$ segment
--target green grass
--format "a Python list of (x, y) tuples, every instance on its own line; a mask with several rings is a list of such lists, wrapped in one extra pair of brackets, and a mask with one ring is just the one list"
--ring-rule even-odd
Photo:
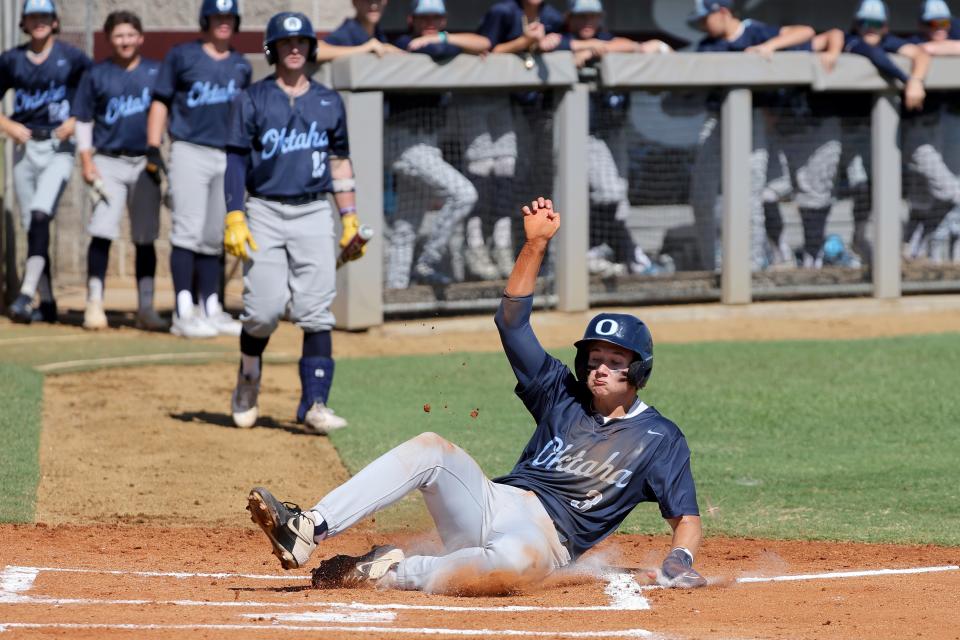
[[(912, 542), (960, 545), (960, 439), (957, 426), (960, 410), (960, 334), (853, 341), (660, 345), (651, 385), (642, 397), (679, 425), (688, 437), (706, 533), (793, 539), (836, 539), (875, 542)], [(424, 430), (435, 431), (466, 448), (490, 476), (509, 471), (534, 426), (514, 393), (512, 375), (503, 354), (450, 354), (439, 356), (340, 361), (333, 401), (351, 420), (353, 428), (334, 434), (334, 442), (351, 473), (387, 449)], [(655, 533), (667, 531), (655, 505), (641, 505), (620, 529), (627, 532)], [(407, 508), (379, 522), (400, 522), (412, 512)], [(572, 351), (557, 354), (572, 361)], [(469, 416), (478, 407), (478, 418)]]
[(41, 375), (25, 367), (0, 363), (0, 405), (3, 409), (0, 413), (0, 480), (0, 522), (29, 522), (33, 519), (36, 496), (36, 489), (39, 477), (38, 453), (43, 391), (43, 379)]

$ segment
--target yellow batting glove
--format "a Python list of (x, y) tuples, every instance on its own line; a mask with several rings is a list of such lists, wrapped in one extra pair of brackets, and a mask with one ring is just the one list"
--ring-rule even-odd
[[(343, 230), (339, 243), (340, 249), (346, 248), (357, 235), (360, 227), (360, 222), (356, 213), (349, 213), (341, 216), (341, 221)], [(366, 244), (360, 250), (360, 256), (364, 255), (366, 250)]]
[(247, 225), (244, 213), (240, 210), (229, 212), (225, 219), (224, 248), (231, 255), (248, 260), (247, 245), (254, 251), (259, 250)]

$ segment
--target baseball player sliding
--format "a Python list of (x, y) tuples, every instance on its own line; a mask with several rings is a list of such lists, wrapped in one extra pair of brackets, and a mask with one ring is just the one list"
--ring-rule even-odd
[(266, 533), (284, 569), (302, 567), (320, 543), (419, 488), (445, 545), (445, 556), (406, 556), (400, 549), (383, 545), (358, 558), (339, 556), (314, 571), (314, 584), (357, 584), (374, 581), (379, 587), (452, 593), (493, 576), (507, 588), (536, 582), (571, 562), (612, 533), (637, 504), (655, 500), (673, 531), (672, 548), (660, 568), (666, 585), (686, 588), (703, 586), (707, 582), (692, 566), (702, 536), (688, 446), (678, 427), (636, 396), (651, 376), (653, 361), (652, 337), (644, 323), (632, 315), (603, 313), (590, 320), (583, 338), (576, 342), (575, 372), (543, 350), (530, 325), (534, 285), (549, 242), (560, 226), (560, 217), (550, 201), (540, 197), (522, 210), (526, 241), (517, 258), (495, 319), (507, 357), (518, 380), (517, 393), (538, 425), (510, 474), (490, 481), (468, 453), (432, 433), (423, 433), (381, 456), (307, 511), (276, 499), (266, 488), (254, 488), (247, 499), (252, 518)]
[(146, 170), (146, 124), (153, 86), (159, 71), (159, 63), (142, 57), (139, 52), (143, 42), (141, 19), (130, 11), (117, 11), (107, 15), (103, 30), (113, 49), (111, 57), (95, 65), (83, 76), (73, 106), (73, 113), (77, 119), (76, 138), (85, 181), (90, 185), (96, 199), (89, 227), (91, 241), (88, 250), (88, 294), (83, 323), (84, 329), (97, 330), (108, 327), (103, 305), (103, 293), (111, 243), (118, 238), (121, 218), (125, 207), (129, 209), (132, 239), (136, 247), (135, 267), (138, 289), (138, 309), (135, 326), (147, 330), (167, 330), (167, 324), (157, 313), (153, 305), (156, 256), (154, 244), (159, 232), (160, 185)]
[[(166, 169), (159, 148), (168, 117), (171, 143), (169, 181), (173, 199), (170, 266), (176, 298), (171, 333), (187, 338), (200, 338), (239, 334), (241, 326), (223, 311), (218, 292), (220, 282), (223, 226), (225, 212), (223, 180), (226, 163), (225, 147), (227, 119), (231, 103), (250, 82), (252, 70), (244, 55), (231, 48), (230, 43), (241, 22), (236, 0), (202, 0), (199, 19), (203, 39), (175, 46), (165, 57), (155, 87), (147, 125), (147, 170), (158, 177)], [(194, 311), (193, 284), (198, 288), (200, 313)]]
[[(12, 116), (0, 115), (0, 130), (15, 143), (13, 176), (23, 226), (27, 234), (27, 256), (19, 294), (9, 308), (10, 317), (14, 322), (29, 323), (34, 320), (56, 323), (57, 309), (52, 287), (49, 252), (50, 226), (62, 193), (73, 169), (75, 145), (72, 140), (75, 120), (71, 115), (71, 104), (81, 78), (91, 61), (80, 51), (56, 38), (61, 26), (53, 0), (24, 0), (20, 27), (29, 38), (28, 42), (4, 52), (0, 58), (0, 101), (9, 88), (15, 91)], [(39, 292), (40, 304), (34, 309), (34, 298)]]
[(276, 66), (275, 74), (253, 84), (238, 97), (231, 108), (227, 138), (227, 167), (224, 187), (227, 206), (224, 245), (230, 254), (244, 258), (243, 328), (240, 336), (241, 364), (231, 404), (233, 419), (238, 428), (252, 427), (258, 416), (258, 398), (262, 367), (262, 354), (284, 311), (305, 332), (299, 369), (302, 392), (296, 420), (314, 433), (322, 434), (348, 425), (327, 406), (334, 370), (330, 330), (335, 322), (330, 307), (335, 295), (334, 221), (326, 194), (333, 192), (343, 228), (340, 245), (347, 248), (360, 229), (355, 203), (353, 168), (350, 161), (345, 108), (337, 93), (311, 80), (304, 66), (316, 56), (317, 38), (309, 19), (301, 13), (283, 12), (272, 16), (266, 28), (264, 47), (268, 62)]

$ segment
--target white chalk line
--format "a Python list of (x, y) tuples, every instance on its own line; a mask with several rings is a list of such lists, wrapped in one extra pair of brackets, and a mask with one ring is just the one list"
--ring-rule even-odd
[(373, 612), (355, 612), (341, 613), (328, 611), (323, 612), (279, 613), (249, 613), (239, 614), (244, 618), (260, 620), (266, 619), (283, 623), (296, 622), (313, 622), (364, 623), (393, 622), (398, 614), (383, 611)]
[(43, 572), (100, 574), (115, 575), (127, 575), (139, 577), (171, 577), (181, 579), (199, 578), (226, 579), (276, 580), (280, 581), (301, 580), (310, 580), (311, 576), (307, 575), (257, 574), (233, 573), (224, 572), (214, 573), (174, 572), (101, 569), (53, 567), (19, 566), (9, 565), (4, 569), (4, 575), (8, 570)]
[(749, 577), (737, 578), (736, 583), (754, 583), (833, 579), (880, 576), (930, 573), (960, 570), (960, 566), (952, 565), (943, 566), (925, 567), (901, 569), (888, 569), (836, 572), (817, 574), (800, 574), (769, 577)]
[(52, 373), (77, 368), (83, 368), (93, 366), (103, 366), (127, 364), (145, 364), (159, 362), (201, 360), (226, 357), (237, 357), (234, 351), (226, 350), (222, 351), (149, 354), (65, 361), (35, 366), (35, 370), (44, 373)]
[(0, 632), (13, 629), (132, 630), (144, 631), (149, 630), (211, 630), (238, 631), (257, 630), (328, 633), (335, 632), (373, 633), (407, 635), (441, 635), (483, 637), (549, 637), (582, 638), (620, 637), (627, 638), (648, 638), (653, 636), (652, 632), (642, 629), (599, 631), (541, 631), (498, 629), (401, 628), (397, 627), (357, 626), (318, 626), (275, 624), (264, 625), (242, 624), (122, 624), (72, 623), (38, 623), (0, 622)]

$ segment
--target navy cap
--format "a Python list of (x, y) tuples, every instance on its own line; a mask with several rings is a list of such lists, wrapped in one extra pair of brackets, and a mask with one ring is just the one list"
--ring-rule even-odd
[(920, 22), (928, 22), (934, 20), (948, 20), (952, 18), (952, 15), (948, 5), (944, 0), (926, 0), (921, 7)]
[(447, 12), (444, 0), (413, 0), (411, 7), (411, 15), (446, 15)]
[(57, 11), (53, 1), (51, 0), (24, 0), (23, 9), (20, 15), (41, 14), (51, 14), (56, 15)]
[(569, 14), (596, 14), (604, 12), (601, 0), (569, 0)]
[(695, 0), (693, 11), (688, 15), (687, 20), (688, 24), (695, 27), (702, 20), (712, 13), (716, 12), (720, 9), (725, 8), (732, 11), (733, 7), (733, 0)]
[(855, 15), (856, 21), (863, 21), (865, 20), (888, 23), (888, 13), (886, 5), (882, 0), (862, 0)]

